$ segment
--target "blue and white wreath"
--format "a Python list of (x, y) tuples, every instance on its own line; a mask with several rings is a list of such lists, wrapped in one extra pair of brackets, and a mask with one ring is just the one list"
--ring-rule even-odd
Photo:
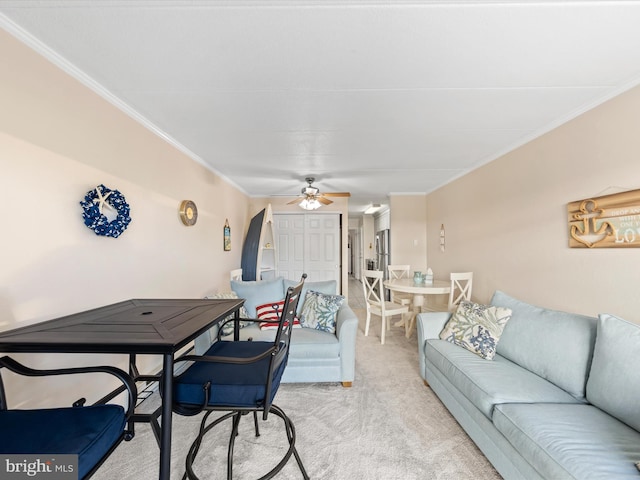
[[(116, 238), (120, 236), (131, 222), (130, 211), (130, 207), (125, 198), (118, 190), (112, 190), (101, 184), (94, 189), (88, 192), (80, 203), (83, 209), (83, 216), (84, 224), (91, 229), (98, 235)], [(105, 207), (115, 211), (117, 217), (110, 221), (108, 217), (102, 213)]]

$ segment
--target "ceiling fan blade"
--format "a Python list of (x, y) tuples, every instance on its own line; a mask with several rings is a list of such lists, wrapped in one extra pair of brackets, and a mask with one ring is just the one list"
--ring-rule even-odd
[(317, 196), (317, 200), (321, 203), (325, 205), (328, 205), (334, 202), (332, 201), (327, 199), (322, 197), (323, 196), (319, 196), (318, 198)]
[(324, 192), (320, 195), (327, 197), (349, 197), (352, 195), (348, 192), (330, 192), (324, 193)]
[(287, 205), (296, 204), (294, 203), (298, 203), (302, 200), (301, 198), (297, 198), (292, 201), (288, 202)]

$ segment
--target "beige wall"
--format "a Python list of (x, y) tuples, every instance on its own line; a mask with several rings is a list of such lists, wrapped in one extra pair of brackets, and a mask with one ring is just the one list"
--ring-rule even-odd
[[(241, 246), (249, 217), (249, 200), (247, 196), (182, 153), (8, 35), (0, 31), (0, 55), (3, 73), (0, 77), (0, 202), (3, 208), (0, 262), (0, 329), (5, 330), (131, 298), (200, 298), (208, 293), (228, 290), (229, 270), (240, 267)], [(101, 183), (123, 193), (131, 207), (132, 223), (118, 239), (97, 236), (83, 224), (80, 202), (86, 193)], [(198, 223), (191, 228), (180, 223), (178, 212), (180, 201), (192, 199), (198, 206)], [(31, 366), (76, 364), (79, 356), (31, 355), (27, 360)], [(12, 405), (33, 405), (43, 398), (24, 387), (11, 397)], [(54, 396), (75, 400), (79, 395), (59, 380), (47, 390)], [(232, 229), (232, 252), (223, 252), (222, 228), (227, 217)], [(121, 357), (86, 356), (81, 361), (91, 363), (98, 361), (126, 365)], [(158, 359), (148, 358), (144, 365), (153, 371), (160, 364)]]
[(390, 195), (391, 260), (391, 264), (407, 264), (411, 266), (411, 271), (426, 271), (427, 267), (426, 248), (427, 231), (425, 221), (427, 209), (424, 195)]
[[(428, 261), (437, 277), (446, 278), (451, 271), (474, 271), (474, 297), (481, 302), (489, 301), (494, 290), (499, 289), (525, 301), (543, 306), (593, 315), (606, 311), (640, 324), (640, 304), (638, 293), (640, 249), (568, 249), (567, 203), (575, 200), (640, 188), (640, 134), (640, 88), (635, 88), (487, 165), (427, 196)], [(438, 240), (441, 223), (446, 227), (446, 252), (440, 253)]]

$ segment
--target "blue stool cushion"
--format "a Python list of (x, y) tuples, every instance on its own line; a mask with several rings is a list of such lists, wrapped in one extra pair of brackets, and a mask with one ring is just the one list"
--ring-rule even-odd
[(121, 437), (126, 423), (124, 409), (117, 405), (99, 405), (95, 406), (31, 410), (12, 410), (0, 411), (0, 454), (78, 454), (78, 478), (83, 478), (102, 458)]
[[(264, 403), (267, 378), (271, 355), (260, 361), (243, 365), (219, 363), (196, 362), (174, 380), (174, 402), (178, 404), (193, 405), (198, 406), (203, 404), (205, 400), (203, 386), (206, 382), (211, 382), (208, 406), (241, 407), (253, 407), (260, 406)], [(211, 346), (204, 356), (218, 356), (240, 358), (250, 358), (265, 352), (273, 346), (273, 342), (243, 341), (234, 342), (220, 341)], [(283, 361), (274, 372), (270, 400), (271, 402), (278, 388), (287, 362)]]

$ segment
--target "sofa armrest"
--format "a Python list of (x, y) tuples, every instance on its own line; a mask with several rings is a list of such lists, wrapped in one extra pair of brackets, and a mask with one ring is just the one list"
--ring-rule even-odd
[(418, 339), (423, 342), (428, 339), (438, 339), (440, 333), (451, 316), (451, 312), (429, 312), (427, 313), (421, 313), (417, 315), (417, 319)]
[(341, 380), (343, 384), (353, 382), (355, 375), (355, 365), (356, 337), (358, 325), (358, 319), (354, 311), (350, 308), (348, 304), (343, 303), (336, 315), (336, 335), (340, 344)]
[(451, 316), (451, 312), (430, 312), (418, 314), (416, 319), (417, 327), (418, 344), (419, 364), (420, 373), (423, 379), (426, 381), (426, 370), (425, 355), (426, 341), (430, 339), (438, 339), (440, 333)]

